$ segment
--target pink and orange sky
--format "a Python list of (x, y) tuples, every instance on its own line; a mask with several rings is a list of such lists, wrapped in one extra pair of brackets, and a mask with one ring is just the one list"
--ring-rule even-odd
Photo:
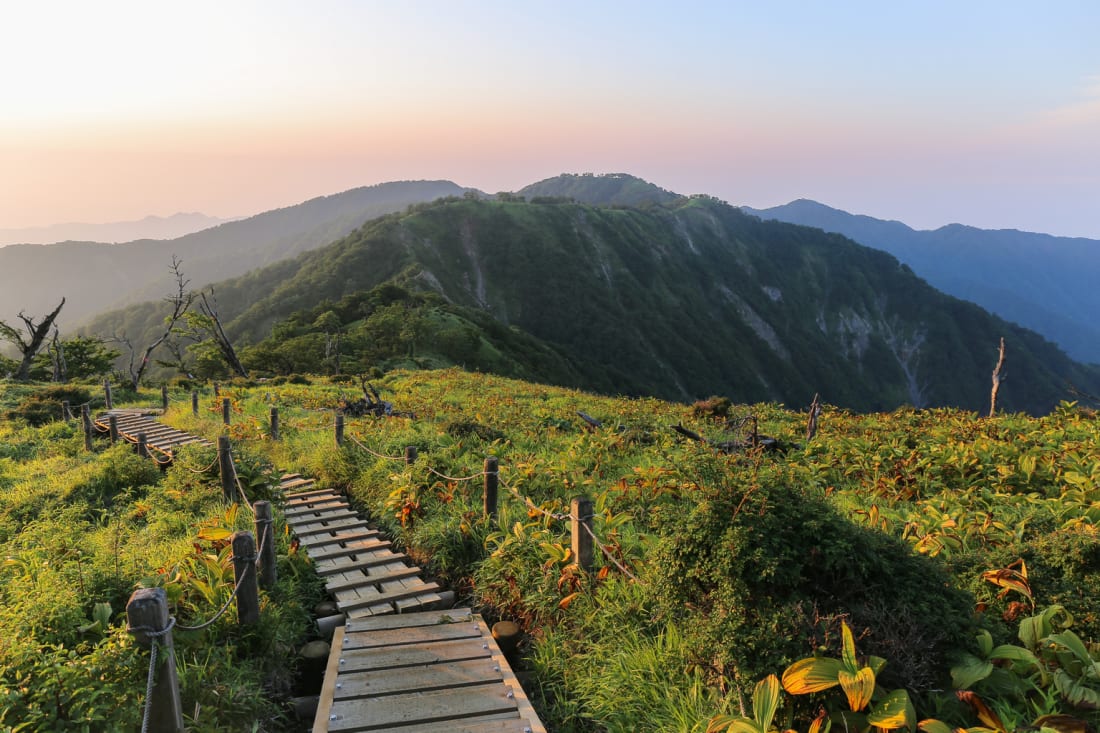
[(106, 222), (193, 210), (220, 217), (242, 216), (363, 185), (395, 180), (443, 178), (490, 192), (513, 189), (562, 172), (629, 172), (681, 193), (710, 193), (733, 203), (765, 207), (805, 196), (844, 209), (929, 229), (951, 222), (1100, 238), (1100, 4), (1091, 1), (745, 2), (500, 2), (330, 1), (52, 2), (5, 4), (0, 24), (0, 229), (75, 221)]

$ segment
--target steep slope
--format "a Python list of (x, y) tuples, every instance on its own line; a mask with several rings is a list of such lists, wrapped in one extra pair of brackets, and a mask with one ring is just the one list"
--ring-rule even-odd
[(337, 240), (367, 220), (417, 203), (451, 195), (462, 195), (465, 189), (446, 181), (394, 182), (356, 189), (261, 214), (168, 241), (143, 240), (119, 245), (69, 242), (50, 245), (16, 245), (0, 248), (0, 318), (10, 318), (21, 309), (32, 315), (50, 311), (62, 297), (68, 298), (60, 321), (71, 326), (104, 309), (161, 297), (173, 290), (169, 268), (173, 254), (183, 260), (183, 269), (193, 287), (232, 277)]
[(999, 336), (1008, 340), (1011, 380), (1000, 390), (1003, 409), (1044, 412), (1068, 396), (1068, 383), (1094, 391), (1100, 382), (1096, 371), (1078, 366), (1041, 337), (931, 288), (892, 256), (810, 228), (764, 221), (705, 197), (642, 210), (579, 205), (451, 200), (374, 220), (336, 244), (217, 287), (224, 313), (234, 318), (231, 329), (242, 342), (257, 343), (289, 319), (300, 324), (326, 306), (391, 282), (436, 293), (452, 307), (481, 312), (569, 357), (583, 386), (605, 392), (655, 395), (684, 400), (719, 393), (744, 402), (764, 400), (806, 405), (817, 391), (829, 402), (861, 410), (890, 409), (904, 404), (957, 406), (988, 410), (989, 380)]
[(811, 226), (850, 237), (859, 243), (889, 252), (942, 291), (976, 303), (1002, 317), (1043, 334), (1077, 359), (1100, 364), (1100, 329), (1093, 315), (1100, 311), (1100, 241), (1007, 230), (985, 230), (954, 224), (930, 231), (917, 231), (897, 221), (885, 221), (862, 215), (855, 215), (808, 200), (801, 200), (761, 211), (742, 206), (743, 210), (764, 218)]

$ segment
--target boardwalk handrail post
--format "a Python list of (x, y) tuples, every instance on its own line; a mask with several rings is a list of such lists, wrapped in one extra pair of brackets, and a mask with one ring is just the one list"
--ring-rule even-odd
[(108, 417), (110, 442), (113, 447), (119, 440), (118, 419), (117, 415), (111, 414)]
[(253, 625), (259, 622), (259, 600), (255, 562), (255, 541), (251, 531), (239, 531), (232, 536), (232, 546), (235, 584), (239, 585), (236, 598), (238, 614), (239, 625)]
[(199, 403), (198, 392), (195, 390), (191, 390), (191, 400), (192, 412), (194, 416), (198, 416), (199, 410)]
[(270, 436), (273, 441), (277, 441), (280, 440), (279, 433), (279, 416), (278, 407), (270, 407)]
[(273, 515), (270, 501), (256, 501), (253, 507), (255, 514), (255, 534), (259, 539), (260, 552), (259, 557), (259, 583), (262, 588), (269, 590), (274, 587), (277, 581), (276, 556), (273, 526)]
[(147, 433), (141, 432), (137, 436), (137, 440), (136, 449), (139, 456), (143, 458), (150, 458), (150, 453), (148, 447)]
[(105, 406), (107, 410), (113, 409), (112, 393), (110, 384), (109, 379), (105, 379), (103, 383), (105, 399)]
[(220, 395), (220, 391), (219, 386), (217, 382), (213, 382), (213, 393), (215, 398), (219, 397)]
[(418, 448), (415, 446), (407, 446), (405, 449), (405, 462), (407, 466), (413, 465), (417, 459), (418, 455)]
[(144, 648), (151, 648), (155, 641), (158, 649), (152, 694), (146, 702), (148, 708), (149, 730), (179, 732), (184, 731), (181, 699), (174, 655), (174, 649), (169, 617), (167, 594), (163, 587), (137, 589), (130, 595), (126, 608), (128, 626), (135, 638), (136, 643)]
[(228, 501), (234, 502), (237, 501), (237, 493), (234, 478), (234, 470), (231, 453), (229, 436), (218, 436), (218, 460), (223, 496)]
[(92, 451), (92, 431), (93, 429), (89, 406), (86, 404), (81, 406), (81, 418), (84, 435), (84, 446), (86, 451)]
[(484, 480), (483, 507), (484, 515), (491, 519), (495, 519), (497, 515), (497, 506), (498, 484), (499, 477), (498, 472), (498, 458), (491, 456), (485, 459), (484, 466)]
[(577, 497), (572, 500), (570, 513), (572, 540), (572, 552), (578, 566), (585, 571), (590, 571), (593, 566), (593, 503), (588, 497)]
[(230, 411), (231, 413), (231, 402), (230, 398), (226, 397), (222, 399), (222, 414), (223, 424), (227, 426), (231, 424)]
[(338, 411), (335, 415), (334, 425), (335, 437), (335, 443), (337, 447), (342, 446), (344, 441), (344, 417), (343, 413)]
[(64, 400), (66, 401), (62, 401), (62, 419), (67, 422), (72, 419), (72, 413), (69, 400)]
[(169, 404), (168, 388), (167, 385), (162, 385), (161, 389), (162, 407), (162, 412), (167, 412)]

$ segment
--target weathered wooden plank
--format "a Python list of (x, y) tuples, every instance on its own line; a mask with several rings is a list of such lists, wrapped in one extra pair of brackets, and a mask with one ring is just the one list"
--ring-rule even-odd
[(373, 649), (353, 649), (345, 650), (334, 646), (334, 653), (338, 649), (340, 658), (345, 661), (338, 666), (341, 673), (418, 666), (481, 658), (492, 658), (492, 653), (486, 640), (478, 638), (446, 641), (431, 644), (407, 645), (393, 648)]
[(335, 700), (330, 712), (329, 731), (364, 731), (457, 719), (478, 715), (488, 715), (516, 711), (514, 701), (506, 695), (506, 687), (492, 683), (479, 687), (466, 687), (453, 690), (440, 690), (353, 700)]
[(306, 524), (319, 521), (327, 521), (329, 522), (341, 519), (359, 519), (359, 515), (350, 509), (338, 510), (332, 511), (313, 511), (301, 516), (287, 517), (287, 524), (294, 526)]
[(423, 572), (419, 567), (404, 567), (400, 570), (392, 570), (374, 575), (368, 575), (360, 573), (345, 572), (346, 579), (331, 580), (326, 583), (326, 590), (330, 593), (364, 587), (370, 585), (386, 584), (394, 581), (419, 577)]
[(526, 693), (492, 635), (491, 631), (486, 623), (480, 616), (476, 616), (476, 622), (487, 639), (493, 659), (500, 668), (505, 685), (510, 688), (512, 696), (516, 702), (520, 717), (526, 719), (530, 726), (525, 733), (547, 733), (546, 729), (537, 714)]
[(329, 545), (338, 544), (350, 541), (368, 539), (380, 536), (379, 530), (370, 529), (355, 529), (344, 532), (340, 532), (330, 535), (313, 535), (302, 539), (302, 544), (309, 549), (319, 548)]
[(343, 643), (343, 649), (391, 647), (407, 644), (419, 644), (467, 638), (484, 638), (479, 626), (473, 623), (455, 624), (425, 626), (375, 630), (370, 632), (346, 632)]
[(343, 498), (335, 496), (331, 498), (320, 499), (315, 501), (302, 503), (297, 505), (288, 505), (284, 512), (284, 516), (288, 519), (309, 514), (329, 512), (335, 509), (339, 509), (350, 510), (350, 505)]
[(340, 686), (333, 692), (336, 700), (355, 699), (419, 691), (428, 691), (480, 685), (502, 680), (499, 668), (491, 658), (485, 658), (447, 663), (387, 670), (340, 674)]
[(286, 506), (295, 506), (312, 501), (318, 498), (329, 498), (327, 497), (339, 498), (341, 495), (333, 489), (321, 489), (313, 491), (305, 491), (286, 495)]
[(475, 618), (469, 608), (458, 608), (438, 611), (427, 611), (357, 620), (353, 622), (349, 620), (345, 627), (347, 633), (369, 632), (373, 631), (443, 624), (468, 623)]
[(388, 553), (388, 556), (372, 557), (359, 557), (353, 561), (346, 558), (339, 558), (321, 561), (315, 565), (315, 572), (319, 575), (325, 577), (362, 568), (382, 566), (392, 563), (407, 560), (407, 556), (399, 553)]
[(340, 656), (339, 651), (345, 631), (343, 627), (335, 627), (331, 650), (324, 676), (313, 727), (313, 733), (327, 733), (331, 707), (334, 701), (334, 694), (340, 670)]
[(375, 550), (387, 549), (393, 545), (390, 541), (371, 538), (364, 540), (358, 540), (345, 543), (345, 546), (335, 545), (315, 549), (309, 548), (310, 557), (317, 561), (325, 560), (343, 557), (350, 557)]
[[(412, 588), (403, 588), (393, 591), (380, 593), (371, 589), (357, 589), (337, 594), (336, 601), (340, 610), (345, 612), (363, 608), (368, 608), (431, 593), (440, 589), (436, 583), (426, 583), (421, 586)], [(346, 595), (345, 599), (341, 599), (341, 595)]]
[(485, 716), (479, 716), (458, 720), (450, 720), (429, 724), (418, 724), (415, 728), (403, 727), (375, 729), (374, 733), (532, 733), (530, 725), (526, 720), (516, 717), (515, 713), (510, 712)]
[[(291, 490), (305, 486), (311, 486), (315, 484), (315, 480), (299, 478), (292, 480), (283, 482), (279, 485), (285, 490)], [(295, 495), (302, 495), (310, 492), (303, 491), (301, 492), (295, 492)], [(327, 491), (330, 489), (323, 489), (317, 491)]]

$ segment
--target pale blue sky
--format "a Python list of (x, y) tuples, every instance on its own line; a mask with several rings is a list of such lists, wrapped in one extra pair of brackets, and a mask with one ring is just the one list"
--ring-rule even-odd
[(1100, 237), (1100, 3), (1092, 2), (382, 2), (196, 2), (181, 4), (138, 2), (39, 2), (0, 9), (0, 229), (72, 221), (104, 221), (196, 210), (219, 216), (245, 215), (352, 187), (397, 179), (445, 178), (494, 193), (563, 172), (629, 172), (681, 193), (711, 193), (738, 205), (769, 206), (801, 197), (927, 229), (954, 221), (990, 228), (1005, 227)]

